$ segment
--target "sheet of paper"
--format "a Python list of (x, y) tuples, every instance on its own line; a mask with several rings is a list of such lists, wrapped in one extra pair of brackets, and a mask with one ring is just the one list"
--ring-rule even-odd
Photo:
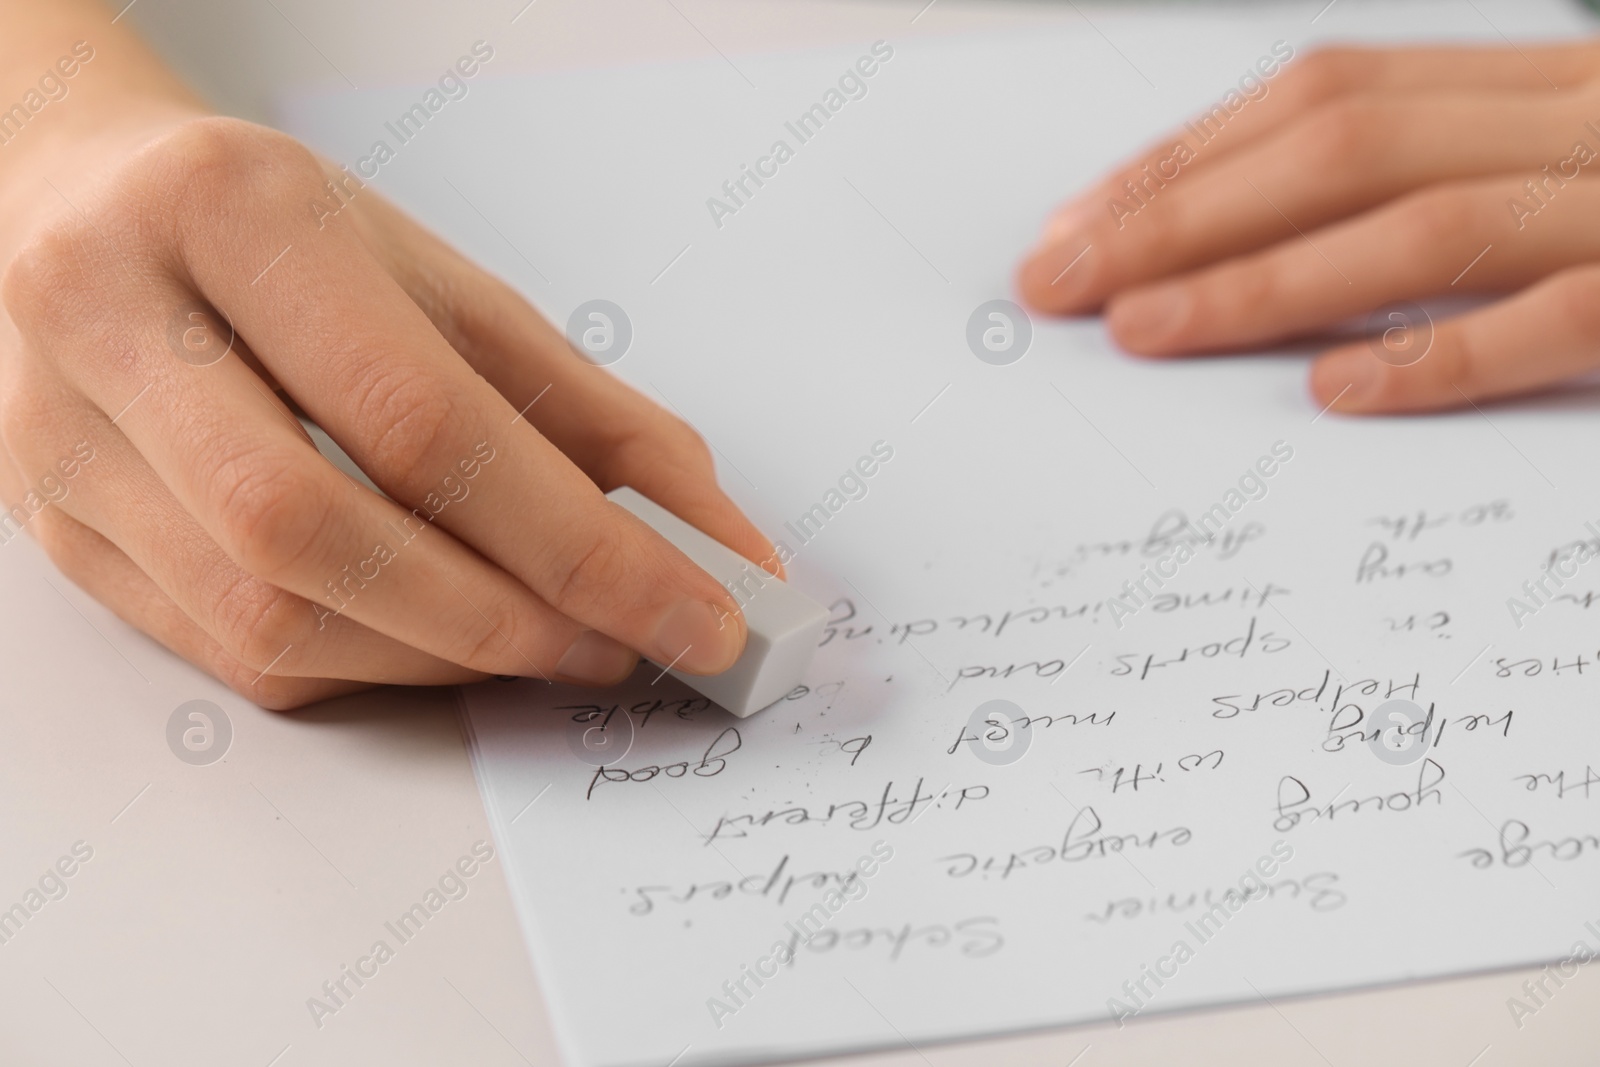
[[(1031, 321), (1027, 354), (1008, 365), (979, 359), (988, 301), (1008, 298), (1011, 266), (1052, 203), (1124, 153), (1228, 90), (1281, 40), (1302, 57), (1317, 35), (1519, 37), (1575, 32), (1579, 9), (1551, 4), (1348, 4), (1308, 24), (1316, 5), (1270, 6), (1232, 15), (1090, 9), (1092, 25), (1020, 36), (883, 41), (872, 76), (803, 141), (790, 127), (874, 46), (496, 82), (488, 72), (383, 161), (377, 184), (518, 285), (560, 324), (598, 298), (622, 308), (632, 340), (609, 368), (682, 414), (707, 437), (730, 492), (783, 544), (793, 581), (834, 615), (808, 678), (781, 704), (740, 722), (650, 669), (612, 693), (493, 682), (464, 695), (484, 797), (569, 1061), (579, 1066), (727, 1064), (941, 1040), (1527, 964), (1600, 947), (1600, 817), (1596, 813), (1600, 562), (1578, 566), (1575, 544), (1600, 545), (1592, 452), (1595, 388), (1424, 419), (1321, 417), (1306, 395), (1304, 352), (1154, 364), (1116, 354), (1095, 322)], [(289, 125), (355, 168), (420, 89), (302, 103)], [(731, 197), (747, 166), (767, 176)]]

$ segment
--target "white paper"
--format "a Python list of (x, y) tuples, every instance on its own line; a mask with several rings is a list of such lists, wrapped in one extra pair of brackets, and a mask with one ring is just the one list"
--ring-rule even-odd
[[(1595, 815), (1600, 563), (1587, 564), (1519, 627), (1507, 606), (1564, 546), (1596, 539), (1595, 388), (1417, 420), (1321, 417), (1306, 393), (1304, 352), (1150, 364), (1115, 353), (1097, 323), (1034, 320), (1031, 351), (1010, 367), (980, 363), (965, 344), (966, 319), (982, 301), (1009, 296), (1012, 266), (1050, 205), (1135, 146), (1224, 92), (1278, 39), (1304, 53), (1317, 35), (1520, 37), (1579, 29), (1577, 7), (1478, 3), (1378, 6), (1275, 6), (1229, 15), (1091, 9), (1092, 27), (952, 40), (892, 40), (893, 59), (719, 229), (705, 205), (871, 46), (498, 82), (486, 77), (384, 166), (379, 185), (518, 285), (558, 323), (586, 299), (612, 299), (629, 313), (635, 341), (613, 370), (692, 420), (717, 452), (724, 485), (790, 551), (793, 582), (835, 612), (806, 684), (778, 706), (740, 722), (650, 669), (613, 693), (491, 682), (465, 693), (478, 775), (568, 1061), (580, 1067), (739, 1063), (1093, 1021), (1138, 1005), (1142, 1014), (1564, 959), (1580, 939), (1600, 950), (1600, 818)], [(1146, 607), (1114, 622), (1111, 601), (1276, 447), (1274, 472)], [(289, 125), (352, 166), (416, 90), (303, 103)], [(1429, 750), (1411, 764), (1386, 763), (1364, 741), (1380, 704), (1400, 697), (1433, 712)], [(1014, 763), (962, 742), (976, 708), (1002, 698), (1030, 717)], [(808, 542), (786, 530), (877, 445), (893, 453)], [(729, 991), (819, 901), (828, 922), (763, 984)], [(602, 772), (581, 738), (596, 725), (621, 753)], [(1258, 863), (1273, 891), (1225, 902)], [(893, 857), (844, 879), (875, 847)]]

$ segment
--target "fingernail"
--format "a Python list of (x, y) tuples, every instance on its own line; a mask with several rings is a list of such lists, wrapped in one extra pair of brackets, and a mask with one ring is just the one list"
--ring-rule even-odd
[(1096, 285), (1092, 246), (1083, 242), (1081, 236), (1070, 238), (1066, 243), (1036, 248), (1024, 263), (1019, 281), (1029, 301), (1039, 307), (1057, 312), (1076, 313), (1085, 309), (1085, 297)]
[(763, 572), (782, 580), (786, 580), (786, 569), (780, 557), (776, 547), (772, 547), (769, 553), (763, 555), (757, 564)]
[(1090, 221), (1095, 209), (1092, 201), (1080, 198), (1065, 205), (1056, 211), (1047, 222), (1043, 230), (1041, 243), (1052, 244), (1065, 239), (1086, 226)]
[(1110, 327), (1115, 337), (1127, 347), (1136, 351), (1147, 351), (1161, 348), (1181, 333), (1190, 316), (1192, 300), (1186, 287), (1179, 285), (1164, 285), (1136, 291), (1115, 301), (1110, 312)]
[(562, 680), (583, 684), (604, 685), (616, 684), (631, 674), (637, 664), (638, 657), (635, 652), (599, 631), (588, 630), (581, 633), (564, 654), (556, 666), (556, 675)]
[(1333, 351), (1313, 363), (1311, 381), (1314, 396), (1325, 409), (1336, 405), (1345, 410), (1361, 407), (1376, 389), (1379, 381), (1379, 369), (1376, 359), (1367, 350), (1351, 348)]
[(658, 622), (654, 636), (655, 652), (653, 658), (663, 665), (697, 674), (717, 674), (733, 665), (742, 650), (745, 636), (737, 614), (720, 606), (698, 601), (682, 601), (667, 611)]

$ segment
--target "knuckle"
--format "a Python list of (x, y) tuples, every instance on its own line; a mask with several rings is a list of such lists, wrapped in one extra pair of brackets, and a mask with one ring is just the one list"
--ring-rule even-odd
[(78, 428), (72, 416), (47, 400), (48, 388), (34, 379), (34, 375), (25, 366), (11, 379), (10, 388), (0, 391), (0, 441), (12, 458), (25, 468), (25, 457), (47, 443), (59, 439), (65, 433)]
[(211, 612), (215, 636), (226, 652), (246, 665), (256, 665), (258, 671), (279, 656), (297, 637), (304, 621), (294, 619), (293, 613), (301, 604), (300, 598), (248, 574), (243, 574), (217, 597)]
[(1591, 266), (1563, 271), (1550, 281), (1547, 296), (1551, 304), (1551, 312), (1574, 333), (1588, 339), (1600, 339), (1600, 267)]
[(1126, 280), (1139, 278), (1148, 260), (1174, 255), (1185, 258), (1207, 240), (1208, 227), (1211, 223), (1210, 211), (1205, 203), (1189, 196), (1174, 196), (1153, 203), (1140, 213), (1139, 226), (1129, 228), (1130, 241), (1107, 242), (1104, 256), (1088, 256), (1077, 270), (1089, 265), (1092, 258), (1096, 260), (1089, 275), (1096, 287), (1106, 284), (1119, 285)]
[[(523, 654), (529, 647), (519, 615), (509, 600), (498, 597), (494, 603), (481, 605), (483, 627), (463, 636), (463, 640), (450, 656), (453, 661), (463, 666), (492, 672), (509, 667), (516, 671), (527, 664)], [(546, 671), (550, 665), (544, 664), (538, 668)]]
[(1197, 319), (1208, 320), (1208, 324), (1235, 323), (1247, 317), (1261, 314), (1263, 310), (1275, 306), (1280, 294), (1279, 279), (1284, 273), (1274, 256), (1282, 254), (1269, 252), (1219, 268), (1209, 277), (1202, 277), (1194, 287)]
[(1382, 379), (1385, 397), (1403, 401), (1421, 397), (1437, 401), (1441, 398), (1451, 404), (1459, 403), (1461, 394), (1472, 396), (1482, 393), (1482, 383), (1488, 379), (1490, 368), (1476, 335), (1469, 330), (1447, 331), (1442, 344), (1436, 342), (1437, 359), (1428, 359), (1416, 365), (1422, 373), (1410, 374), (1411, 367), (1385, 367)]
[(1284, 74), (1285, 87), (1302, 103), (1313, 103), (1328, 100), (1355, 86), (1364, 84), (1371, 71), (1372, 54), (1360, 49), (1334, 46), (1317, 48), (1295, 62)]
[(426, 481), (424, 473), (436, 466), (440, 456), (454, 456), (462, 450), (457, 446), (465, 421), (455, 401), (425, 375), (411, 370), (386, 369), (375, 372), (362, 390), (354, 405), (356, 438), (369, 443), (373, 454), (398, 483), (416, 488)]
[(1462, 188), (1444, 187), (1423, 192), (1407, 198), (1397, 205), (1397, 224), (1393, 230), (1398, 246), (1396, 250), (1402, 262), (1415, 264), (1435, 261), (1443, 249), (1453, 249), (1461, 242), (1461, 238), (1479, 231), (1483, 215), (1481, 201)]
[(248, 572), (272, 582), (315, 555), (311, 552), (327, 525), (330, 517), (324, 490), (312, 480), (295, 472), (288, 463), (267, 461), (260, 455), (250, 454), (223, 464), (216, 473), (213, 494), (219, 517), (219, 538), (226, 552)]
[(666, 430), (669, 441), (674, 449), (696, 462), (711, 463), (711, 451), (705, 439), (693, 428), (680, 420), (674, 419), (669, 421)]
[(586, 606), (616, 598), (617, 591), (629, 588), (629, 566), (623, 549), (614, 536), (602, 531), (574, 555), (558, 562), (559, 586), (549, 600), (552, 606), (563, 614), (573, 615)]
[(517, 333), (519, 314), (531, 309), (522, 295), (505, 282), (461, 260), (453, 248), (435, 245), (431, 235), (423, 235), (415, 239), (429, 243), (411, 255), (401, 257), (396, 267), (408, 277), (407, 290), (452, 345), (464, 353), (476, 350), (480, 338), (513, 336)]
[(266, 677), (253, 684), (245, 683), (244, 688), (233, 687), (257, 705), (271, 711), (293, 711), (320, 699), (320, 694), (315, 684), (297, 679), (281, 679)]
[(317, 680), (259, 674), (260, 670), (240, 661), (219, 648), (213, 656), (208, 668), (209, 672), (238, 695), (268, 710), (287, 711), (301, 707), (321, 697), (322, 689)]
[(321, 170), (312, 154), (292, 138), (268, 128), (234, 118), (208, 117), (187, 122), (166, 137), (152, 158), (156, 170), (149, 176), (179, 202), (215, 205), (224, 209), (242, 202), (246, 206), (262, 197), (276, 198), (288, 190), (302, 188), (307, 180), (320, 184)]
[(1355, 170), (1367, 171), (1381, 161), (1383, 148), (1387, 142), (1390, 123), (1388, 111), (1373, 101), (1349, 96), (1318, 107), (1296, 132), (1294, 150), (1309, 171), (1319, 174), (1343, 174)]
[(73, 520), (47, 508), (32, 517), (27, 526), (46, 555), (61, 572), (76, 583), (82, 584), (81, 579), (94, 572), (98, 556), (103, 552), (104, 543), (93, 537), (85, 536), (86, 530)]
[(11, 316), (23, 329), (48, 327), (75, 317), (89, 308), (89, 272), (91, 231), (79, 221), (63, 219), (36, 232), (19, 250), (0, 279), (0, 297)]
[(664, 455), (674, 466), (682, 466), (692, 470), (708, 470), (712, 464), (711, 451), (705, 439), (687, 423), (673, 416), (664, 415), (645, 424), (630, 422), (622, 432), (615, 445), (615, 453), (629, 469), (641, 469), (652, 464), (659, 464)]

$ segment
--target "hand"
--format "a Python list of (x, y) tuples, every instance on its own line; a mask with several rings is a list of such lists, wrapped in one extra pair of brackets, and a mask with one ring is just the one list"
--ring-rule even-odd
[(1417, 316), (1380, 317), (1378, 338), (1332, 347), (1312, 367), (1311, 388), (1318, 405), (1349, 413), (1424, 411), (1542, 388), (1600, 367), (1600, 59), (1600, 47), (1331, 50), (1291, 59), (1242, 105), (1202, 130), (1192, 122), (1086, 191), (1056, 214), (1019, 273), (1023, 297), (1038, 309), (1076, 315), (1104, 307), (1110, 332), (1127, 350), (1153, 357), (1239, 350), (1317, 334), (1384, 305), (1445, 294), (1512, 294), (1487, 306), (1432, 325), (1431, 342)]
[[(771, 570), (772, 547), (717, 487), (708, 451), (690, 429), (569, 349), (563, 337), (510, 289), (477, 269), (364, 187), (333, 218), (311, 206), (338, 202), (323, 183), (339, 175), (285, 135), (167, 101), (144, 111), (121, 104), (114, 132), (78, 133), (7, 172), (0, 244), (9, 259), (2, 290), (9, 321), (0, 337), (0, 488), (13, 508), (0, 539), (26, 525), (66, 574), (128, 621), (257, 702), (286, 708), (372, 683), (443, 684), (509, 673), (590, 684), (617, 683), (635, 668), (638, 652), (698, 674), (726, 669), (744, 647), (744, 622), (729, 592), (636, 518), (605, 500), (601, 490), (627, 483)], [(352, 482), (317, 453), (292, 410), (302, 409), (352, 456), (389, 499)]]

